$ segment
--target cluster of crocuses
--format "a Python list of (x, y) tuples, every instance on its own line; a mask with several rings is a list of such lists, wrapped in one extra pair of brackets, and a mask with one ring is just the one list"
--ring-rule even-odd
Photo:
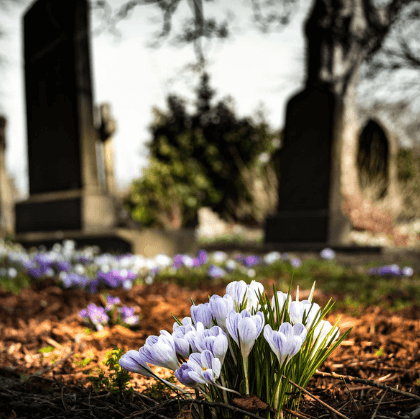
[(407, 266), (407, 267), (400, 268), (397, 264), (394, 264), (390, 265), (386, 265), (379, 268), (371, 268), (369, 271), (369, 275), (374, 275), (384, 277), (410, 277), (412, 276), (414, 272), (412, 268)]
[[(282, 407), (295, 408), (298, 403), (299, 390), (293, 387), (289, 380), (304, 387), (320, 365), (345, 337), (348, 331), (340, 337), (337, 323), (333, 325), (323, 319), (333, 305), (330, 301), (323, 310), (312, 300), (314, 287), (307, 300), (299, 300), (299, 290), (294, 301), (289, 293), (278, 292), (273, 288), (274, 295), (270, 300), (262, 284), (254, 281), (248, 285), (243, 281), (229, 283), (224, 296), (212, 295), (207, 303), (191, 306), (191, 316), (175, 321), (172, 333), (162, 330), (159, 336), (150, 336), (139, 350), (131, 350), (124, 354), (119, 363), (124, 369), (158, 379), (168, 385), (180, 389), (154, 374), (149, 364), (173, 370), (178, 381), (201, 394), (210, 401), (229, 403), (238, 395), (255, 395), (268, 405), (267, 410), (272, 410), (278, 415), (282, 415)], [(214, 415), (221, 417), (229, 416), (229, 412), (217, 411)]]
[(106, 304), (105, 307), (99, 306), (93, 303), (88, 305), (86, 309), (82, 309), (79, 313), (79, 315), (83, 320), (83, 322), (93, 329), (100, 331), (107, 325), (112, 324), (119, 324), (128, 327), (134, 327), (138, 326), (140, 320), (138, 315), (135, 315), (135, 308), (124, 306), (120, 307), (116, 306), (121, 303), (119, 298), (108, 295), (105, 299)]

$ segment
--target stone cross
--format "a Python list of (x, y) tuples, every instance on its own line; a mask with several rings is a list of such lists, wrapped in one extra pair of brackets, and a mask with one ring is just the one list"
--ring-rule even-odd
[(98, 128), (98, 136), (101, 142), (102, 148), (102, 158), (104, 169), (105, 187), (106, 191), (112, 195), (117, 195), (114, 172), (114, 145), (113, 136), (117, 129), (117, 124), (111, 113), (111, 105), (108, 103), (104, 103), (99, 106), (100, 124)]
[(13, 209), (15, 197), (12, 189), (11, 180), (7, 175), (5, 154), (6, 148), (6, 129), (7, 121), (4, 116), (0, 116), (0, 231), (3, 232), (13, 233), (14, 229), (14, 214)]

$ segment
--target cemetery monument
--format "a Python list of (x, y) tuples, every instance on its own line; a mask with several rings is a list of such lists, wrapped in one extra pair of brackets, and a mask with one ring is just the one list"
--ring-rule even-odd
[[(193, 232), (173, 233), (131, 229), (122, 223), (112, 195), (116, 191), (113, 178), (112, 143), (109, 139), (115, 129), (115, 124), (110, 117), (109, 106), (102, 107), (102, 118), (99, 133), (94, 124), (89, 37), (88, 0), (37, 0), (24, 15), (24, 41), (25, 79), (30, 198), (16, 204), (16, 239), (24, 245), (52, 244), (65, 238), (74, 239), (80, 245), (98, 245), (105, 251), (131, 252), (154, 255), (160, 252), (172, 253), (186, 251), (194, 242)], [(105, 142), (105, 187), (99, 181), (97, 155), (97, 143), (101, 140)]]

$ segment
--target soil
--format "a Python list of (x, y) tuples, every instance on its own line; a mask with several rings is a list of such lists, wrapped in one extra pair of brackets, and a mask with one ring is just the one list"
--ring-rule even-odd
[[(185, 401), (180, 404), (170, 396), (161, 391), (151, 392), (154, 380), (133, 373), (130, 382), (135, 391), (131, 396), (113, 395), (106, 391), (96, 392), (87, 381), (88, 369), (105, 368), (102, 364), (107, 352), (116, 346), (125, 350), (138, 349), (149, 335), (158, 334), (161, 329), (172, 331), (173, 320), (172, 313), (179, 318), (190, 315), (191, 297), (197, 303), (207, 302), (209, 296), (215, 293), (222, 295), (226, 292), (221, 285), (206, 283), (197, 290), (188, 290), (173, 284), (158, 283), (134, 286), (130, 291), (109, 291), (111, 295), (118, 296), (124, 305), (136, 307), (136, 313), (141, 315), (140, 329), (133, 331), (121, 326), (105, 327), (102, 331), (89, 333), (77, 313), (91, 303), (101, 304), (100, 296), (80, 291), (59, 289), (54, 283), (42, 282), (16, 296), (0, 290), (0, 418), (161, 418), (191, 418), (190, 402)], [(349, 336), (320, 368), (322, 372), (356, 377), (360, 380), (337, 378), (318, 374), (309, 382), (307, 390), (340, 413), (335, 413), (304, 393), (298, 414), (299, 418), (338, 418), (339, 414), (351, 418), (403, 418), (407, 415), (417, 415), (416, 408), (420, 406), (420, 307), (394, 312), (369, 306), (357, 317), (335, 311), (327, 317), (332, 322), (341, 314), (341, 332), (353, 327)], [(252, 417), (252, 407), (247, 408), (248, 416), (232, 407), (232, 415), (237, 418)], [(324, 306), (329, 297), (317, 292), (315, 301)], [(162, 376), (169, 376), (172, 372), (156, 367), (156, 372)], [(50, 353), (40, 353), (39, 349), (51, 346)], [(85, 367), (80, 364), (86, 358), (92, 359)], [(401, 391), (411, 393), (405, 395)]]

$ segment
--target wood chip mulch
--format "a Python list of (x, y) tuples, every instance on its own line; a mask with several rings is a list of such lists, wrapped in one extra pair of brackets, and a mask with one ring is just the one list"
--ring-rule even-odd
[[(136, 307), (136, 311), (141, 317), (141, 328), (136, 332), (120, 326), (106, 327), (103, 331), (87, 333), (77, 313), (91, 303), (101, 304), (99, 296), (79, 291), (63, 290), (51, 283), (41, 283), (21, 292), (20, 297), (0, 290), (0, 418), (194, 418), (194, 409), (189, 400), (179, 401), (170, 395), (156, 389), (154, 380), (133, 374), (131, 384), (135, 392), (130, 396), (115, 395), (105, 391), (97, 393), (87, 381), (89, 370), (106, 369), (102, 363), (108, 351), (117, 346), (125, 351), (140, 348), (148, 336), (164, 329), (172, 332), (172, 313), (181, 318), (188, 315), (192, 297), (196, 303), (206, 302), (213, 293), (224, 295), (224, 288), (216, 285), (204, 285), (198, 290), (191, 291), (172, 284), (159, 284), (136, 286), (130, 291), (110, 291), (111, 295), (120, 297), (122, 304)], [(335, 311), (327, 317), (332, 323), (341, 314), (341, 332), (353, 327), (352, 332), (309, 383), (307, 389), (310, 394), (303, 393), (299, 411), (282, 415), (303, 418), (420, 418), (420, 306), (395, 313), (382, 308), (368, 307), (357, 317)], [(234, 418), (258, 418), (257, 412), (238, 403), (235, 407), (228, 407)], [(314, 300), (323, 306), (328, 297), (318, 292)], [(156, 367), (156, 372), (162, 376), (169, 376), (172, 372)], [(208, 403), (201, 401), (205, 413), (210, 413)], [(150, 393), (151, 388), (160, 393), (159, 398)], [(50, 347), (48, 354), (38, 351)], [(90, 361), (83, 367), (82, 360)]]

